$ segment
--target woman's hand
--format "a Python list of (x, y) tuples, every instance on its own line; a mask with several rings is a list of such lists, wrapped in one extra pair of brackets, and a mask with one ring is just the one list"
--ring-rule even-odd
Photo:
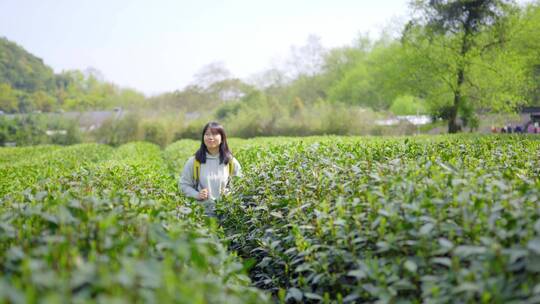
[(208, 198), (208, 189), (206, 188), (202, 189), (201, 189), (198, 195), (198, 200), (207, 200)]

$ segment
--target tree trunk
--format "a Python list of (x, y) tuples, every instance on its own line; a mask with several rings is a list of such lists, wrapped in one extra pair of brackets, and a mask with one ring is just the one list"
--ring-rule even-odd
[(457, 114), (462, 102), (462, 84), (464, 83), (465, 69), (466, 64), (465, 60), (466, 56), (469, 51), (470, 47), (470, 39), (472, 35), (469, 18), (464, 25), (465, 30), (463, 35), (461, 49), (460, 51), (461, 61), (458, 65), (458, 68), (456, 72), (457, 76), (456, 83), (456, 87), (454, 91), (454, 99), (453, 104), (450, 110), (448, 121), (448, 133), (456, 133), (461, 131), (461, 126), (457, 122)]
[(464, 70), (462, 66), (457, 73), (457, 87), (454, 93), (454, 99), (453, 104), (450, 110), (448, 124), (448, 133), (457, 133), (461, 131), (461, 126), (457, 122), (457, 114), (462, 100), (461, 91), (461, 86), (464, 80)]

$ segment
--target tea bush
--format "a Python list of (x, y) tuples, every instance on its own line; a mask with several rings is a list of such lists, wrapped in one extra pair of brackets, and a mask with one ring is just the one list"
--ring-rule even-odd
[(336, 138), (313, 143), (297, 143), (246, 149), (236, 155), (245, 166), (245, 178), (237, 183), (232, 195), (218, 204), (218, 209), (233, 249), (242, 256), (256, 258), (257, 263), (251, 274), (256, 286), (270, 289), (284, 300), (298, 302), (449, 303), (531, 303), (540, 301), (540, 141), (527, 137), (508, 137), (449, 136), (436, 138), (402, 139), (374, 139)]
[[(205, 217), (199, 204), (178, 194), (177, 180), (185, 162), (200, 145), (199, 140), (181, 140), (162, 150), (154, 143), (136, 142), (113, 148), (105, 145), (85, 144), (68, 147), (47, 146), (0, 149), (0, 302), (16, 303), (57, 302), (84, 303), (147, 303), (267, 303), (269, 295), (255, 287), (266, 289), (280, 302), (345, 303), (540, 303), (540, 141), (533, 136), (459, 136), (396, 138), (322, 137), (231, 139), (230, 146), (243, 168), (244, 176), (232, 182), (233, 192), (217, 203), (220, 227)], [(254, 265), (246, 276), (252, 260)]]
[[(96, 157), (93, 162), (79, 163), (78, 167), (70, 166), (75, 152), (84, 158), (86, 152), (97, 155), (90, 149), (65, 148), (51, 153), (34, 162), (27, 160), (35, 166), (41, 163), (51, 169), (32, 172), (12, 168), (21, 175), (11, 175), (12, 180), (18, 180), (19, 187), (10, 189), (0, 200), (0, 302), (21, 303), (50, 302), (83, 303), (91, 302), (104, 303), (116, 302), (125, 303), (267, 303), (267, 296), (251, 287), (243, 264), (223, 246), (214, 227), (206, 223), (199, 207), (179, 196), (175, 188), (175, 180), (170, 177), (158, 146), (147, 143), (130, 143), (115, 150), (106, 146), (98, 146), (107, 150), (109, 154)], [(25, 172), (31, 175), (33, 183), (25, 183)]]

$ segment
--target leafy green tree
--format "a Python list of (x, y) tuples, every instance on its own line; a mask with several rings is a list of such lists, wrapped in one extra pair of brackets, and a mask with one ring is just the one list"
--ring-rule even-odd
[(57, 102), (55, 98), (45, 92), (40, 90), (35, 92), (31, 94), (30, 99), (31, 99), (35, 109), (36, 109), (43, 112), (50, 112), (56, 109)]
[(519, 17), (513, 25), (512, 29), (513, 35), (513, 39), (509, 42), (508, 49), (518, 54), (524, 59), (527, 78), (528, 89), (526, 95), (526, 100), (535, 105), (540, 105), (540, 2), (536, 1), (527, 5), (524, 9), (520, 11)]
[(17, 112), (18, 108), (18, 99), (16, 91), (7, 83), (0, 83), (0, 110), (5, 112), (8, 113), (12, 113)]
[(66, 145), (76, 144), (82, 142), (83, 138), (83, 135), (80, 130), (78, 121), (76, 120), (63, 118), (57, 114), (49, 114), (52, 116), (48, 116), (47, 125), (47, 129), (55, 133), (49, 135), (49, 141), (51, 144)]
[(15, 89), (30, 92), (41, 90), (50, 91), (54, 90), (54, 74), (52, 69), (43, 63), (43, 60), (31, 54), (15, 43), (5, 38), (0, 37), (0, 83), (6, 83)]
[[(409, 56), (408, 62), (413, 64), (416, 70), (410, 77), (417, 81), (416, 87), (423, 87), (421, 96), (431, 102), (433, 111), (448, 120), (448, 133), (458, 132), (461, 128), (457, 121), (459, 109), (465, 106), (478, 106), (509, 110), (524, 102), (520, 90), (523, 71), (519, 58), (513, 54), (507, 54), (502, 49), (508, 38), (513, 7), (510, 1), (496, 0), (460, 0), (454, 1), (440, 0), (422, 1), (415, 1), (415, 8), (420, 12), (419, 16), (411, 21), (405, 29), (403, 41)], [(518, 80), (513, 81), (508, 75), (517, 76)]]
[(365, 91), (369, 81), (367, 73), (367, 67), (368, 57), (373, 45), (369, 38), (362, 36), (357, 41), (355, 46), (333, 49), (328, 52), (325, 57), (325, 62), (323, 66), (323, 71), (330, 84), (327, 91), (328, 99), (334, 102), (342, 102), (348, 104), (360, 104), (364, 103)]
[(391, 112), (397, 115), (406, 115), (425, 114), (426, 110), (421, 100), (413, 96), (407, 95), (403, 95), (405, 96), (400, 96), (395, 99), (392, 104), (390, 108)]
[(140, 126), (143, 137), (144, 140), (150, 142), (154, 143), (162, 147), (166, 146), (168, 142), (167, 133), (163, 124), (157, 121), (151, 122), (145, 122)]
[(401, 46), (394, 40), (384, 36), (376, 41), (371, 41), (367, 36), (362, 36), (358, 39), (355, 47), (338, 49), (329, 52), (324, 70), (329, 82), (328, 97), (331, 101), (338, 102), (380, 110), (389, 108), (393, 99), (397, 96), (407, 94), (407, 86), (403, 85), (403, 77), (399, 69), (401, 62), (397, 60)]
[(46, 124), (47, 123), (45, 117), (41, 115), (30, 114), (13, 118), (10, 122), (9, 131), (9, 140), (14, 142), (18, 145), (34, 145), (48, 143), (48, 137), (46, 134), (47, 127)]
[(113, 88), (115, 93), (111, 93), (108, 97), (107, 104), (116, 105), (128, 108), (138, 108), (144, 106), (146, 100), (145, 96), (141, 93), (133, 89), (119, 89), (111, 84)]
[(18, 112), (21, 113), (28, 113), (36, 111), (36, 107), (32, 98), (32, 94), (22, 91), (18, 91)]
[(118, 146), (128, 142), (137, 140), (139, 129), (139, 124), (140, 118), (138, 113), (130, 113), (125, 116), (117, 119), (116, 117), (105, 120), (99, 128), (92, 133), (97, 142), (108, 144), (114, 146)]

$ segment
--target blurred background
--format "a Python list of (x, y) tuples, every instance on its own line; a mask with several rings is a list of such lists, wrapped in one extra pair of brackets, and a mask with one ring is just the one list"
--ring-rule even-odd
[(469, 132), (539, 132), (540, 112), (540, 1), (345, 1), (183, 1), (25, 1), (3, 0), (0, 4), (0, 145), (64, 144), (99, 142), (117, 146), (129, 141), (146, 140), (163, 146), (183, 138), (200, 138), (202, 126), (212, 120), (222, 122), (231, 136), (246, 138), (260, 136), (357, 135), (400, 135)]

